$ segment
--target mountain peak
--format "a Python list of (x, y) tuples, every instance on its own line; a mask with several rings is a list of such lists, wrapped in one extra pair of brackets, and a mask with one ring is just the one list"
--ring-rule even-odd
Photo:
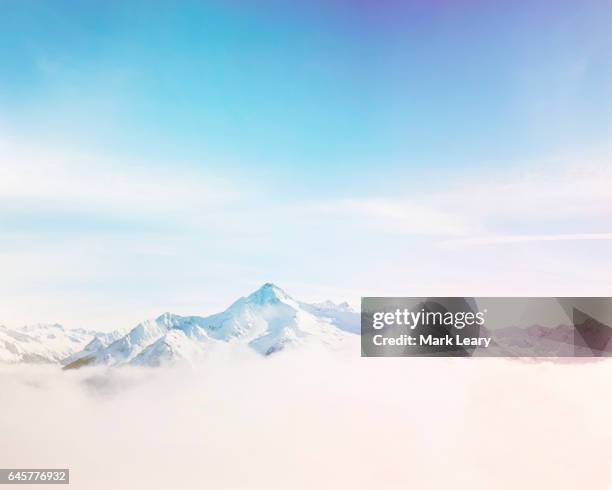
[(253, 302), (259, 304), (269, 303), (274, 302), (283, 302), (291, 298), (286, 292), (274, 284), (269, 282), (267, 282), (257, 290), (248, 296), (247, 299), (249, 302)]

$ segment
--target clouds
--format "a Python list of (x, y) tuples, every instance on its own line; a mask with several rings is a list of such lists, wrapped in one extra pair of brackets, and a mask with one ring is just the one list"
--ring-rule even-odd
[(119, 213), (157, 213), (185, 211), (215, 205), (220, 206), (237, 197), (237, 191), (230, 183), (210, 173), (182, 172), (178, 164), (175, 169), (119, 159), (112, 159), (74, 151), (59, 151), (51, 149), (30, 150), (24, 143), (5, 142), (0, 147), (0, 198), (6, 204), (13, 200), (20, 203), (29, 203), (41, 205), (96, 210)]
[[(574, 294), (601, 293), (606, 274), (605, 243), (610, 239), (612, 216), (611, 171), (606, 154), (579, 163), (569, 158), (551, 165), (514, 165), (506, 170), (477, 173), (422, 175), (412, 174), (412, 184), (401, 179), (386, 186), (367, 186), (360, 180), (342, 189), (304, 193), (303, 185), (267, 173), (260, 178), (197, 166), (137, 162), (115, 157), (42, 148), (33, 149), (12, 139), (0, 145), (0, 218), (1, 228), (0, 263), (3, 271), (1, 321), (14, 326), (27, 322), (50, 321), (101, 329), (126, 327), (167, 310), (185, 314), (206, 314), (224, 308), (238, 296), (269, 280), (278, 283), (305, 300), (348, 300), (358, 305), (360, 295), (455, 293), (463, 296), (476, 288), (481, 295), (513, 291), (525, 296), (527, 288), (542, 295), (562, 290)], [(569, 262), (573, 270), (560, 273)]]
[(611, 364), (605, 361), (578, 365), (526, 364), (498, 359), (368, 359), (296, 352), (267, 359), (212, 357), (199, 369), (137, 370), (86, 370), (71, 372), (25, 366), (0, 368), (0, 383), (5, 389), (0, 445), (3, 464), (9, 467), (69, 467), (74, 490), (192, 488), (195, 484), (218, 489), (387, 488), (448, 488), (459, 483), (462, 487), (507, 489), (552, 486), (559, 489), (573, 489), (580, 485), (595, 489), (608, 488), (610, 480), (609, 464), (612, 434), (607, 422), (612, 403), (608, 388)]
[(342, 220), (363, 231), (367, 230), (382, 236), (413, 237), (428, 237), (438, 245), (486, 245), (573, 240), (609, 240), (612, 220), (612, 166), (607, 157), (599, 160), (578, 163), (563, 161), (557, 165), (539, 166), (517, 165), (506, 171), (464, 175), (458, 180), (449, 178), (432, 179), (422, 178), (417, 188), (411, 188), (404, 193), (390, 191), (389, 195), (372, 196), (367, 194), (355, 199), (331, 199), (307, 208), (311, 213)]
[(256, 221), (260, 230), (266, 230), (270, 216), (282, 227), (294, 218), (326, 224), (372, 228), (383, 234), (397, 235), (464, 236), (550, 235), (599, 234), (609, 232), (606, 228), (612, 217), (612, 166), (608, 154), (582, 162), (562, 160), (547, 166), (517, 164), (506, 171), (496, 171), (481, 175), (465, 173), (458, 179), (442, 175), (438, 178), (416, 176), (419, 185), (402, 188), (395, 185), (370, 192), (360, 188), (353, 189), (352, 197), (337, 197), (331, 190), (324, 196), (291, 198), (290, 189), (276, 195), (256, 180), (250, 183), (220, 171), (204, 170), (178, 164), (160, 165), (76, 152), (44, 149), (32, 150), (25, 145), (5, 141), (0, 147), (0, 198), (3, 204), (6, 232), (10, 227), (9, 215), (31, 210), (30, 215), (54, 213), (60, 218), (63, 214), (77, 226), (90, 215), (92, 223), (104, 217), (119, 224), (125, 219), (137, 228), (137, 221), (154, 223), (167, 220), (192, 226), (217, 226), (222, 230), (246, 233)]
[(521, 235), (487, 235), (448, 241), (443, 244), (449, 246), (491, 245), (500, 244), (512, 244), (536, 242), (552, 242), (575, 241), (605, 241), (612, 240), (612, 233), (578, 233), (576, 234)]
[(319, 216), (335, 217), (353, 221), (367, 229), (372, 229), (381, 234), (412, 236), (417, 235), (447, 236), (464, 235), (470, 232), (470, 225), (466, 222), (465, 217), (446, 209), (434, 202), (423, 202), (417, 197), (410, 199), (364, 196), (363, 198), (345, 199), (332, 199), (326, 202), (310, 205), (308, 209)]

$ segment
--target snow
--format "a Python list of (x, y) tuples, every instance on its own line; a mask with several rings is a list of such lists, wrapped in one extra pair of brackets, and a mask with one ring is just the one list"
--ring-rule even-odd
[(117, 330), (112, 332), (98, 332), (90, 342), (86, 344), (84, 348), (63, 359), (62, 360), (62, 364), (69, 364), (79, 359), (93, 355), (97, 352), (105, 348), (125, 335), (125, 331)]
[(127, 365), (157, 366), (179, 362), (195, 363), (214, 345), (243, 346), (265, 356), (285, 350), (310, 347), (341, 348), (359, 332), (359, 315), (345, 303), (337, 305), (329, 301), (316, 304), (301, 303), (273, 283), (266, 283), (248, 296), (239, 298), (224, 311), (210, 316), (180, 316), (167, 312), (154, 319), (143, 321), (130, 330), (106, 333), (88, 332), (84, 330), (69, 330), (59, 325), (33, 325), (15, 331), (0, 327), (0, 362), (41, 362), (70, 364), (80, 359), (92, 358), (87, 364), (112, 366)]
[(353, 312), (347, 304), (337, 305), (327, 302), (322, 305), (310, 305), (296, 300), (276, 285), (267, 283), (251, 294), (238, 299), (224, 311), (207, 317), (193, 316), (185, 317), (166, 313), (154, 320), (145, 321), (111, 344), (95, 351), (93, 364), (114, 366), (125, 364), (155, 366), (177, 362), (197, 362), (212, 345), (221, 344), (245, 346), (264, 356), (288, 349), (310, 346), (321, 346), (332, 349), (341, 348), (349, 337), (355, 337), (350, 328), (359, 319), (357, 313)]
[(349, 332), (359, 334), (361, 331), (360, 314), (353, 309), (348, 303), (344, 302), (340, 304), (336, 304), (330, 301), (312, 304), (300, 303), (302, 308), (316, 316), (327, 318), (336, 326), (340, 329)]
[(0, 325), (0, 362), (9, 363), (18, 363), (22, 362), (35, 363), (59, 363), (65, 358), (83, 349), (96, 336), (96, 332), (91, 332), (81, 329), (67, 329), (57, 324), (35, 324), (16, 329), (10, 329)]
[(151, 344), (163, 336), (172, 328), (176, 325), (179, 317), (166, 313), (153, 320), (148, 320), (141, 323), (128, 332), (125, 336), (121, 337), (105, 347), (94, 353), (95, 357), (94, 364), (115, 365), (126, 363), (132, 360)]
[(132, 360), (130, 364), (134, 365), (156, 367), (166, 364), (181, 362), (193, 363), (202, 358), (203, 351), (197, 342), (190, 340), (182, 330), (174, 329), (150, 345)]

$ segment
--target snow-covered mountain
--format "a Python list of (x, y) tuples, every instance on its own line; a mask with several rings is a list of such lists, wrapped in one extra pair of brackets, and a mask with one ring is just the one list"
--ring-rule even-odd
[(62, 359), (62, 364), (69, 364), (79, 359), (82, 359), (93, 355), (97, 352), (105, 348), (115, 341), (119, 339), (125, 335), (125, 331), (117, 330), (112, 332), (96, 332), (92, 340), (81, 349), (69, 356)]
[(156, 319), (144, 321), (132, 329), (125, 335), (120, 337), (108, 345), (101, 348), (96, 351), (86, 354), (91, 364), (116, 365), (128, 363), (144, 350), (144, 349), (164, 335), (172, 328), (176, 326), (179, 317), (166, 313)]
[(359, 315), (345, 303), (339, 305), (329, 302), (318, 304), (310, 304), (297, 301), (277, 286), (267, 283), (248, 296), (239, 299), (223, 312), (206, 317), (192, 316), (182, 316), (166, 313), (155, 319), (142, 322), (126, 334), (107, 345), (101, 346), (96, 350), (84, 349), (81, 356), (71, 356), (67, 367), (78, 367), (84, 365), (140, 365), (155, 366), (179, 361), (194, 362), (205, 355), (206, 351), (216, 344), (233, 345), (243, 345), (262, 355), (269, 355), (282, 350), (305, 346), (323, 346), (335, 349), (356, 338), (354, 334), (359, 331)]
[(130, 362), (131, 365), (157, 367), (163, 365), (179, 362), (183, 362), (194, 363), (203, 358), (204, 354), (204, 350), (199, 342), (191, 340), (181, 329), (172, 329), (147, 347)]
[(81, 350), (96, 338), (96, 332), (92, 332), (81, 329), (67, 329), (57, 324), (38, 324), (15, 329), (10, 329), (0, 325), (0, 362), (9, 363), (57, 363)]
[(330, 301), (310, 304), (306, 303), (299, 303), (302, 308), (316, 316), (327, 318), (336, 326), (342, 330), (353, 333), (360, 334), (361, 330), (360, 315), (346, 302), (336, 304)]

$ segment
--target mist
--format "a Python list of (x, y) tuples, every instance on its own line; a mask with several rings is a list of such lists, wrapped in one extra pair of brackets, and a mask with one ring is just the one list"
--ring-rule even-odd
[(612, 361), (579, 364), (527, 363), (498, 359), (363, 358), (319, 352), (299, 353), (291, 352), (264, 359), (250, 355), (213, 354), (203, 365), (156, 369), (84, 369), (66, 373), (55, 367), (12, 366), (0, 368), (0, 466), (6, 468), (70, 468), (71, 489), (297, 489), (446, 488), (452, 486), (489, 489), (542, 488), (609, 488), (612, 464), (612, 389)]

